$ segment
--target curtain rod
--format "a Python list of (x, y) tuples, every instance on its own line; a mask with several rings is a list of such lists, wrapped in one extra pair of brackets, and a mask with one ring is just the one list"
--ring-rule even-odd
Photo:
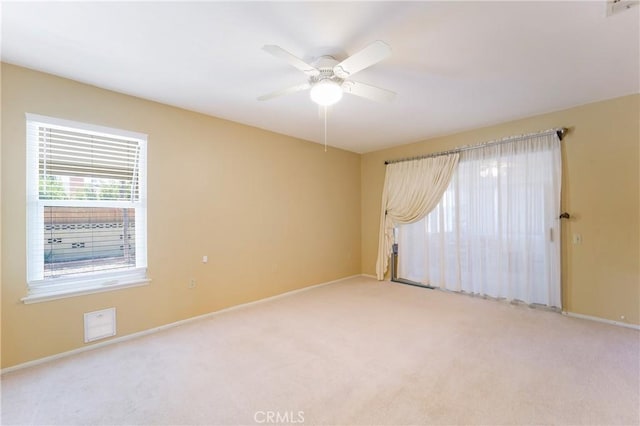
[(568, 130), (567, 128), (562, 127), (560, 128), (555, 128), (533, 133), (508, 137), (502, 139), (490, 141), (472, 145), (468, 145), (453, 149), (444, 151), (411, 157), (385, 161), (384, 164), (386, 165), (400, 162), (416, 160), (452, 154), (470, 150), (482, 148), (486, 146), (503, 144), (504, 143), (514, 142), (534, 137), (547, 135), (555, 133), (561, 141), (562, 141)]

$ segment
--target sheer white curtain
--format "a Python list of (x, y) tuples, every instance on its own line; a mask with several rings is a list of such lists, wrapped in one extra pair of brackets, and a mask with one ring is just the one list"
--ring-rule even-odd
[(439, 201), (447, 187), (458, 162), (459, 154), (453, 154), (400, 162), (387, 165), (383, 190), (380, 222), (379, 243), (376, 270), (378, 280), (384, 279), (393, 242), (393, 232), (394, 226), (419, 220), (432, 210)]
[(533, 137), (527, 140), (493, 145), (461, 152), (457, 170), (439, 204), (423, 220), (398, 227), (399, 263), (399, 275), (403, 278), (446, 289), (557, 307), (561, 308), (560, 277), (560, 242), (559, 223), (561, 176), (561, 155), (559, 138), (555, 134)]

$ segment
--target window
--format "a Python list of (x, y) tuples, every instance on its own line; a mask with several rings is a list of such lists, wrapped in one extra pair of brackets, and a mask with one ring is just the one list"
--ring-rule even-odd
[(423, 220), (398, 227), (398, 271), (403, 278), (450, 290), (539, 304), (560, 308), (560, 256), (559, 225), (561, 174), (561, 159), (560, 142), (555, 133), (514, 143), (493, 145), (462, 152), (456, 171), (439, 204)]
[(27, 276), (29, 295), (22, 300), (29, 302), (147, 283), (146, 274), (146, 135), (132, 132), (90, 125), (31, 114), (27, 114)]

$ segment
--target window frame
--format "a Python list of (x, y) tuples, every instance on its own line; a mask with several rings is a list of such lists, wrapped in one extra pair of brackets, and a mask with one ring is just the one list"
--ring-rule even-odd
[[(147, 169), (147, 135), (142, 133), (34, 114), (26, 112), (26, 185), (27, 209), (26, 236), (27, 296), (21, 299), (25, 303), (31, 303), (130, 287), (145, 285), (150, 282), (147, 276), (147, 225), (146, 221), (147, 191), (146, 173)], [(106, 136), (134, 140), (139, 144), (139, 152), (138, 199), (134, 201), (94, 200), (61, 200), (39, 199), (39, 140), (31, 130), (35, 127), (52, 127), (99, 136)], [(45, 223), (44, 210), (47, 206), (80, 207), (101, 207), (134, 208), (136, 224), (135, 242), (136, 246), (136, 267), (131, 269), (102, 272), (92, 272), (70, 276), (44, 278), (44, 258), (37, 253), (43, 253), (44, 247), (43, 235)]]

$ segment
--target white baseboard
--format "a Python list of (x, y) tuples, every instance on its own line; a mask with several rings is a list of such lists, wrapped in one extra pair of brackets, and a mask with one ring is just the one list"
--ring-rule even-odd
[(354, 275), (335, 280), (305, 287), (262, 299), (233, 306), (216, 311), (167, 324), (123, 336), (117, 337), (111, 339), (68, 351), (37, 359), (5, 368), (0, 371), (0, 375), (50, 362), (84, 352), (101, 348), (110, 345), (134, 339), (151, 334), (182, 325), (197, 321), (230, 311), (238, 309), (284, 297), (297, 293), (332, 284), (360, 276), (362, 275)]
[(566, 311), (562, 311), (562, 314), (566, 316), (583, 319), (614, 325), (633, 329), (640, 330), (640, 325), (632, 324), (611, 320), (598, 317), (581, 314)]
[(369, 278), (376, 279), (377, 281), (377, 277), (375, 275), (365, 274), (361, 274), (361, 276)]

